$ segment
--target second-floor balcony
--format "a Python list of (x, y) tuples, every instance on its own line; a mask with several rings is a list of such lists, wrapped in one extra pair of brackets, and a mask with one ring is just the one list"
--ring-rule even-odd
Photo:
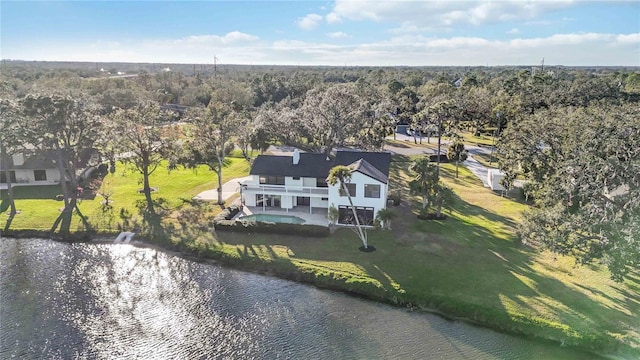
[(273, 185), (251, 185), (247, 184), (249, 185), (244, 185), (243, 191), (248, 191), (256, 193), (269, 194), (287, 195), (298, 196), (321, 197), (328, 197), (328, 188), (316, 187), (303, 187), (295, 186)]

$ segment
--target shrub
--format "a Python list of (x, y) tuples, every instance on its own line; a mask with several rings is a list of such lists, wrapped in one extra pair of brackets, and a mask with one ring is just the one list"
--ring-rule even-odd
[(216, 231), (225, 231), (245, 233), (266, 233), (271, 234), (294, 235), (306, 237), (325, 237), (329, 235), (329, 228), (327, 227), (314, 225), (304, 225), (280, 223), (244, 221), (218, 220), (214, 220), (214, 227)]
[[(446, 154), (441, 154), (440, 157), (440, 163), (448, 163), (450, 162), (449, 159)], [(438, 160), (438, 155), (436, 154), (434, 154), (429, 156), (429, 161), (432, 162), (437, 162)]]
[(396, 192), (393, 192), (388, 194), (388, 200), (393, 202), (393, 206), (399, 206), (401, 201), (401, 199), (400, 194)]
[(219, 214), (215, 216), (214, 221), (229, 220), (231, 219), (241, 211), (242, 207), (239, 205), (232, 205), (228, 207), (227, 207), (221, 212)]

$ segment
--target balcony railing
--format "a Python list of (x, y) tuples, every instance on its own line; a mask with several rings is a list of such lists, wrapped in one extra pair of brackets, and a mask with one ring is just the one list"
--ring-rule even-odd
[(328, 196), (328, 188), (308, 187), (287, 186), (277, 185), (246, 185), (243, 191), (249, 191), (262, 193), (267, 194), (288, 194), (300, 196), (301, 195), (307, 195)]

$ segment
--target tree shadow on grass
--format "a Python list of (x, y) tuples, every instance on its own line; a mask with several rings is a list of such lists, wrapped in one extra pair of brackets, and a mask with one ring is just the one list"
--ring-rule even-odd
[[(455, 316), (460, 316), (508, 331), (532, 335), (538, 333), (570, 345), (580, 340), (572, 335), (573, 330), (589, 336), (595, 346), (605, 346), (605, 351), (614, 351), (618, 341), (606, 333), (621, 331), (621, 322), (631, 326), (628, 314), (640, 312), (633, 288), (626, 286), (614, 287), (620, 296), (631, 299), (614, 307), (601, 303), (586, 295), (584, 289), (575, 285), (583, 283), (581, 279), (562, 280), (540, 273), (536, 250), (509, 239), (508, 230), (516, 225), (514, 221), (458, 199), (457, 212), (485, 219), (491, 223), (499, 222), (506, 231), (503, 237), (494, 229), (489, 229), (462, 218), (452, 217), (445, 221), (417, 221), (410, 206), (397, 207), (401, 214), (394, 222), (394, 230), (390, 232), (370, 231), (370, 243), (379, 250), (368, 254), (358, 252), (359, 240), (347, 229), (341, 229), (328, 239), (311, 239), (292, 236), (256, 234), (250, 235), (218, 233), (221, 242), (245, 247), (244, 251), (238, 250), (239, 254), (267, 264), (268, 260), (261, 260), (253, 246), (266, 247), (278, 261), (304, 260), (313, 265), (316, 261), (320, 272), (335, 272), (337, 278), (361, 278), (364, 274), (379, 283), (388, 301), (413, 304), (421, 307), (434, 308)], [(272, 246), (286, 246), (290, 251), (287, 256), (278, 257)], [(355, 271), (350, 271), (348, 266), (340, 268), (342, 263), (350, 264)], [(588, 341), (583, 341), (581, 346), (590, 346)], [(553, 273), (559, 269), (549, 268)], [(352, 285), (357, 292), (358, 286)]]

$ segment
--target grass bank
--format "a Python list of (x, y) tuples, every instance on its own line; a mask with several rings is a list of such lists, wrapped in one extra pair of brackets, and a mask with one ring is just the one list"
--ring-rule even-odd
[[(487, 190), (469, 171), (461, 166), (459, 179), (454, 178), (454, 164), (442, 164), (442, 178), (455, 192), (458, 198), (446, 221), (420, 221), (416, 219), (413, 206), (417, 200), (407, 193), (405, 186), (410, 177), (407, 170), (411, 158), (395, 156), (392, 164), (391, 185), (403, 198), (391, 231), (370, 231), (370, 243), (378, 249), (372, 253), (358, 252), (359, 241), (353, 232), (345, 228), (326, 238), (257, 234), (214, 233), (207, 226), (210, 205), (186, 204), (179, 198), (196, 195), (200, 186), (215, 187), (215, 176), (210, 171), (165, 174), (161, 172), (153, 175), (171, 177), (171, 181), (190, 186), (177, 186), (170, 193), (171, 185), (161, 185), (154, 197), (163, 194), (176, 211), (165, 218), (166, 237), (149, 237), (145, 240), (172, 250), (180, 250), (198, 256), (216, 259), (229, 265), (357, 294), (389, 303), (441, 313), (453, 318), (463, 318), (494, 329), (549, 340), (598, 352), (636, 359), (640, 354), (640, 274), (636, 271), (623, 283), (611, 282), (606, 270), (597, 266), (577, 266), (572, 259), (537, 250), (520, 244), (512, 236), (525, 206)], [(114, 206), (123, 206), (142, 198), (137, 192), (137, 177), (114, 185)], [(232, 166), (236, 166), (238, 177), (246, 174), (249, 166), (238, 159), (224, 175), (232, 177)], [(19, 203), (18, 207), (24, 210), (36, 211), (43, 200), (32, 203)], [(35, 229), (37, 224), (53, 221), (55, 215), (50, 218), (32, 219), (28, 225)], [(200, 181), (180, 180), (203, 175), (207, 178)], [(117, 198), (116, 193), (127, 193), (129, 197)], [(157, 178), (152, 187), (162, 183)]]

